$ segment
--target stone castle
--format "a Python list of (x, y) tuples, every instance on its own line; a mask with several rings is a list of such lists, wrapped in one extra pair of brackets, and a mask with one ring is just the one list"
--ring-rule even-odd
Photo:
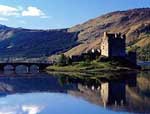
[(116, 34), (104, 32), (104, 35), (102, 39), (101, 46), (101, 54), (102, 56), (111, 57), (125, 57), (126, 55), (126, 42), (125, 44), (126, 40), (126, 36), (124, 34), (118, 33), (114, 33)]
[(101, 42), (100, 49), (93, 49), (86, 53), (82, 53), (81, 55), (75, 55), (71, 57), (73, 61), (77, 62), (78, 61), (82, 61), (86, 59), (88, 55), (91, 60), (96, 59), (97, 56), (103, 56), (108, 58), (117, 57), (115, 58), (120, 58), (126, 60), (131, 63), (135, 65), (136, 65), (136, 52), (130, 52), (126, 53), (126, 36), (125, 34), (117, 33), (112, 33), (104, 32), (104, 36), (102, 37)]
[(131, 63), (136, 65), (137, 63), (137, 57), (136, 52), (130, 52), (126, 53), (126, 36), (125, 34), (117, 33), (110, 33), (104, 32), (104, 36), (103, 36), (100, 49), (101, 53), (102, 56), (109, 57), (109, 58), (114, 57), (119, 57), (123, 58), (127, 60)]

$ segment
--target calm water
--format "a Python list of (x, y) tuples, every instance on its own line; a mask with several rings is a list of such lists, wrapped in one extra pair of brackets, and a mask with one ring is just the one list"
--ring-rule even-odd
[[(0, 114), (129, 114), (131, 113), (150, 114), (150, 72), (143, 72), (137, 73), (133, 72), (120, 74), (106, 74), (96, 75), (95, 73), (93, 77), (84, 76), (86, 77), (80, 76), (74, 77), (63, 75), (58, 75), (43, 73), (21, 74), (22, 73), (13, 74), (9, 72), (4, 72), (6, 73), (1, 73), (0, 78)], [(109, 75), (110, 79), (104, 78), (104, 75)], [(115, 76), (116, 78), (112, 78)]]

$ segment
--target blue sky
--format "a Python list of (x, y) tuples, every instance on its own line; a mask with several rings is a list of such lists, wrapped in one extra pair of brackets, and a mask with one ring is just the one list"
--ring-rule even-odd
[(65, 28), (73, 26), (84, 22), (88, 20), (96, 17), (106, 13), (119, 10), (123, 10), (137, 8), (150, 7), (150, 0), (0, 0), (0, 24), (3, 24), (8, 26), (17, 27), (31, 28), (38, 29), (62, 28)]

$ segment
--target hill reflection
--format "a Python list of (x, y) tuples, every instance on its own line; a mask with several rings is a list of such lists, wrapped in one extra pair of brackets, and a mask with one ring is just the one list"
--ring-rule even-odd
[(131, 72), (133, 73), (121, 73), (117, 74), (117, 78), (110, 78), (110, 79), (98, 76), (94, 78), (92, 77), (83, 77), (77, 76), (79, 77), (74, 77), (63, 75), (62, 74), (58, 76), (45, 73), (31, 74), (1, 74), (0, 77), (0, 97), (4, 97), (8, 95), (19, 93), (32, 93), (36, 92), (61, 93), (68, 94), (77, 97), (79, 97), (86, 100), (91, 103), (96, 104), (102, 107), (111, 109), (117, 111), (121, 110), (122, 111), (135, 112), (142, 113), (146, 113), (150, 112), (150, 81), (149, 72), (139, 73)]

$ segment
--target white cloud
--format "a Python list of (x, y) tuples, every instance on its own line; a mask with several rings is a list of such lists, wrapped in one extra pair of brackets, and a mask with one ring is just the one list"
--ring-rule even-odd
[(37, 114), (43, 109), (39, 106), (33, 105), (25, 105), (21, 107), (23, 108), (22, 109), (23, 111), (28, 113), (29, 114)]
[[(29, 6), (25, 8), (21, 6), (16, 6), (16, 7), (4, 5), (0, 4), (0, 21), (3, 22), (9, 21), (9, 17), (11, 17), (9, 16), (17, 18), (22, 17), (39, 17), (43, 19), (44, 19), (51, 18), (45, 14), (42, 10), (38, 8), (33, 6)], [(20, 21), (20, 23), (24, 24), (27, 22), (23, 21)]]
[(3, 16), (15, 16), (19, 15), (19, 9), (18, 9), (14, 7), (4, 5), (0, 5), (0, 15)]
[(26, 21), (22, 20), (18, 21), (22, 24), (26, 24)]
[(0, 112), (0, 114), (16, 114), (16, 112), (10, 111), (6, 111), (4, 112)]
[(41, 112), (43, 110), (44, 106), (34, 105), (24, 105), (18, 106), (20, 105), (12, 106), (0, 105), (0, 114), (37, 114)]
[(21, 6), (17, 6), (17, 9), (21, 11), (23, 11), (24, 8)]
[(0, 21), (8, 21), (8, 18), (0, 17)]
[(0, 109), (0, 114), (17, 114), (17, 108), (19, 107), (15, 106), (14, 107), (8, 106), (1, 106)]
[(38, 8), (33, 6), (28, 6), (27, 8), (23, 8), (22, 6), (11, 7), (13, 6), (1, 5), (0, 3), (0, 21), (8, 21), (8, 18), (5, 18), (10, 16), (13, 17), (22, 17), (20, 16), (26, 17), (24, 16), (33, 17), (48, 18), (50, 17), (46, 15), (42, 10)]
[(28, 10), (24, 10), (22, 13), (22, 16), (34, 16), (45, 17), (46, 16), (44, 12), (40, 9), (35, 7), (30, 6), (26, 9)]
[(41, 16), (41, 18), (46, 19), (50, 17), (48, 16), (45, 15)]

